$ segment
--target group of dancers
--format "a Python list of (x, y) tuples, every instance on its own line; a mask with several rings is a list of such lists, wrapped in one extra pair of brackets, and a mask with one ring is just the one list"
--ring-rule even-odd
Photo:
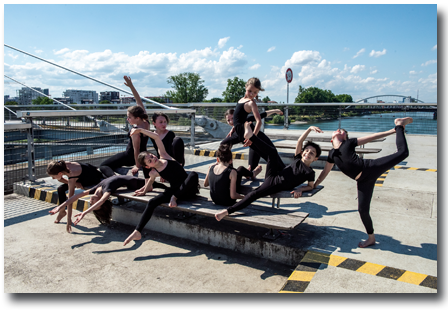
[[(348, 138), (348, 133), (343, 129), (336, 130), (332, 135), (333, 148), (329, 153), (326, 165), (317, 179), (311, 165), (322, 153), (319, 145), (311, 141), (304, 142), (311, 132), (324, 133), (317, 126), (310, 126), (299, 138), (296, 145), (294, 158), (291, 164), (285, 165), (272, 142), (261, 130), (261, 119), (273, 113), (283, 114), (281, 110), (272, 110), (260, 114), (256, 102), (259, 91), (264, 91), (258, 78), (252, 78), (247, 81), (245, 95), (238, 102), (235, 108), (226, 111), (226, 120), (233, 128), (221, 143), (217, 153), (217, 163), (210, 166), (204, 182), (205, 187), (210, 186), (210, 195), (214, 203), (228, 208), (215, 213), (215, 218), (219, 221), (235, 212), (245, 208), (258, 199), (282, 191), (290, 191), (292, 196), (296, 198), (300, 197), (304, 191), (312, 190), (322, 183), (335, 164), (346, 175), (357, 182), (358, 196), (358, 210), (368, 236), (367, 240), (359, 242), (358, 247), (365, 247), (376, 244), (372, 221), (370, 214), (370, 206), (375, 182), (380, 175), (406, 158), (409, 154), (404, 132), (405, 126), (413, 121), (412, 118), (397, 118), (393, 129), (359, 138)], [(148, 115), (138, 93), (134, 87), (130, 77), (124, 76), (125, 84), (131, 89), (137, 104), (127, 109), (127, 120), (133, 127), (129, 132), (130, 140), (125, 152), (117, 154), (102, 162), (99, 169), (89, 164), (61, 161), (52, 161), (47, 168), (47, 174), (63, 183), (58, 189), (59, 205), (49, 212), (53, 215), (57, 213), (56, 224), (67, 215), (67, 232), (71, 232), (73, 226), (80, 222), (91, 211), (101, 223), (110, 223), (113, 203), (108, 199), (118, 188), (123, 187), (135, 192), (135, 196), (142, 196), (156, 188), (163, 189), (161, 193), (149, 200), (136, 228), (124, 242), (124, 246), (133, 240), (140, 240), (142, 230), (150, 219), (156, 207), (166, 202), (171, 207), (176, 207), (178, 200), (193, 198), (199, 191), (199, 178), (197, 173), (193, 171), (187, 173), (184, 168), (184, 142), (172, 132), (165, 129), (170, 118), (162, 113), (153, 113), (152, 118), (155, 132), (150, 131)], [(396, 133), (397, 153), (376, 159), (362, 159), (355, 152), (356, 147), (389, 135)], [(240, 195), (242, 177), (254, 179), (262, 172), (262, 166), (258, 164), (261, 157), (267, 162), (263, 184), (246, 195)], [(249, 147), (249, 164), (247, 168), (242, 166), (235, 169), (232, 164), (232, 146), (242, 142), (245, 147)], [(90, 208), (74, 216), (76, 220), (72, 223), (71, 204), (78, 199), (90, 194)], [(123, 166), (134, 166), (131, 170), (132, 175), (116, 175), (113, 170)], [(151, 139), (157, 155), (146, 151), (147, 141)], [(141, 168), (145, 179), (135, 176)], [(170, 186), (154, 181), (158, 176), (161, 182), (169, 182)], [(81, 188), (85, 190), (75, 195), (74, 188)], [(306, 186), (296, 187), (306, 182)]]

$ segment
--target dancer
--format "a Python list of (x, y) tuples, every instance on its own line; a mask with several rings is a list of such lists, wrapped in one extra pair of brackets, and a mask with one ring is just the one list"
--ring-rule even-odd
[(125, 240), (124, 245), (128, 244), (132, 240), (141, 240), (141, 232), (151, 217), (156, 207), (163, 203), (169, 203), (169, 207), (176, 207), (178, 198), (187, 198), (195, 196), (199, 191), (199, 181), (198, 174), (194, 172), (187, 173), (182, 166), (167, 153), (161, 140), (159, 134), (139, 128), (131, 130), (131, 134), (142, 133), (148, 136), (156, 142), (160, 159), (151, 153), (147, 152), (140, 153), (138, 159), (141, 165), (151, 170), (149, 174), (150, 177), (142, 188), (136, 191), (136, 195), (144, 195), (151, 190), (156, 177), (159, 176), (166, 180), (170, 183), (170, 187), (165, 190), (162, 194), (156, 196), (149, 201), (137, 226), (136, 230)]
[[(146, 136), (136, 134), (132, 136), (129, 131), (128, 136), (130, 139), (125, 152), (116, 154), (101, 163), (100, 170), (107, 178), (115, 175), (114, 169), (125, 166), (134, 166), (131, 170), (132, 175), (136, 175), (141, 167), (142, 168), (137, 159), (139, 153), (146, 150), (148, 139)], [(148, 116), (140, 97), (133, 85), (130, 77), (124, 76), (125, 83), (131, 90), (138, 105), (129, 107), (127, 111), (127, 119), (130, 125), (147, 130), (149, 130), (149, 125)], [(144, 177), (148, 178), (149, 170), (143, 169)]]
[[(89, 163), (80, 163), (61, 160), (49, 162), (46, 172), (49, 176), (63, 183), (57, 189), (59, 204), (63, 204), (67, 199), (66, 192), (69, 192), (68, 198), (73, 197), (76, 188), (80, 188), (85, 189), (99, 183), (104, 177), (98, 169)], [(54, 223), (59, 223), (63, 217), (67, 215), (67, 226), (71, 226), (72, 222), (72, 207), (67, 207), (67, 213), (64, 206), (59, 212), (57, 217)], [(63, 176), (68, 176), (68, 181), (63, 177)]]
[(235, 170), (232, 165), (232, 153), (228, 145), (220, 145), (220, 146), (217, 152), (217, 163), (211, 165), (204, 181), (204, 186), (207, 187), (210, 185), (210, 194), (212, 199), (215, 204), (227, 206), (234, 205), (237, 199), (241, 199), (245, 196), (239, 195), (241, 182), (243, 176), (250, 178), (255, 178), (257, 174), (261, 172), (261, 166), (252, 172), (242, 166)]
[(263, 152), (263, 148), (260, 148), (250, 140), (244, 138), (245, 123), (247, 120), (248, 114), (252, 112), (256, 122), (255, 128), (253, 129), (253, 133), (262, 141), (272, 147), (274, 146), (269, 138), (260, 130), (261, 126), (261, 118), (255, 99), (259, 92), (265, 90), (261, 87), (261, 83), (259, 79), (254, 77), (249, 79), (246, 83), (246, 92), (244, 97), (239, 100), (235, 108), (235, 111), (233, 117), (233, 125), (235, 133), (231, 136), (223, 140), (220, 144), (227, 144), (232, 145), (237, 143), (244, 142), (245, 147), (249, 146), (251, 148), (260, 156), (267, 161), (267, 156), (266, 152)]
[[(258, 168), (259, 161), (261, 156), (251, 148), (249, 149), (248, 170), (251, 171)], [(234, 109), (228, 109), (225, 113), (225, 117), (227, 122), (232, 128), (227, 137), (237, 137), (235, 130), (233, 126), (233, 121)], [(273, 109), (275, 110), (270, 110), (260, 113), (261, 119), (265, 118), (270, 115), (278, 113), (279, 115), (283, 115), (282, 111), (278, 109)], [(252, 122), (256, 120), (253, 114), (248, 114), (246, 121)], [(251, 125), (252, 129), (254, 129), (253, 123)], [(229, 143), (230, 147), (233, 143)], [(232, 139), (230, 142), (234, 141)]]
[[(155, 112), (152, 116), (153, 124), (155, 127), (155, 133), (158, 134), (163, 143), (165, 147), (165, 151), (173, 158), (180, 163), (182, 167), (185, 165), (184, 150), (185, 146), (183, 141), (180, 137), (176, 137), (174, 132), (166, 129), (167, 125), (169, 122), (169, 117), (165, 113), (159, 112)], [(151, 140), (152, 142), (157, 154), (157, 157), (160, 158), (158, 150), (157, 144), (152, 138)]]
[[(339, 129), (333, 133), (332, 138), (333, 148), (329, 153), (325, 167), (316, 181), (315, 186), (319, 185), (325, 178), (331, 170), (334, 164), (347, 176), (357, 181), (358, 199), (358, 211), (368, 234), (367, 240), (359, 242), (358, 246), (364, 248), (375, 244), (375, 238), (372, 220), (370, 216), (370, 205), (376, 180), (386, 171), (405, 159), (409, 154), (407, 143), (405, 138), (404, 131), (406, 125), (414, 121), (411, 117), (395, 119), (395, 128), (385, 132), (377, 133), (359, 138), (355, 138), (349, 139), (347, 132), (343, 129)], [(393, 134), (396, 133), (396, 140), (397, 152), (393, 154), (377, 159), (363, 159), (358, 156), (355, 151), (355, 146), (360, 146), (377, 139)]]
[[(137, 190), (141, 188), (145, 185), (145, 180), (134, 176), (124, 175), (114, 175), (103, 180), (93, 187), (81, 193), (74, 195), (54, 209), (48, 212), (52, 215), (62, 210), (65, 206), (69, 206), (80, 198), (88, 195), (92, 195), (90, 199), (90, 207), (86, 210), (76, 215), (77, 218), (73, 224), (74, 225), (78, 224), (85, 216), (88, 213), (93, 211), (95, 217), (99, 220), (101, 224), (109, 224), (111, 219), (112, 209), (112, 203), (109, 199), (111, 194), (121, 187), (127, 187), (128, 190)], [(153, 187), (165, 189), (167, 188), (165, 185), (155, 182)], [(72, 233), (71, 225), (67, 225), (67, 232)]]
[[(246, 207), (256, 200), (281, 191), (287, 191), (292, 190), (291, 193), (296, 198), (301, 197), (303, 191), (312, 190), (314, 187), (315, 171), (309, 166), (320, 157), (321, 151), (320, 146), (310, 141), (303, 146), (303, 142), (311, 131), (323, 133), (318, 127), (311, 126), (301, 135), (296, 144), (295, 155), (293, 162), (287, 166), (283, 163), (275, 147), (268, 144), (262, 140), (255, 136), (248, 122), (245, 125), (244, 139), (251, 141), (266, 152), (268, 157), (267, 161), (266, 174), (265, 180), (262, 185), (246, 195), (243, 199), (230, 207), (215, 214), (215, 218), (219, 221), (226, 216), (231, 214)], [(295, 187), (305, 182), (307, 180), (309, 185), (293, 190)]]

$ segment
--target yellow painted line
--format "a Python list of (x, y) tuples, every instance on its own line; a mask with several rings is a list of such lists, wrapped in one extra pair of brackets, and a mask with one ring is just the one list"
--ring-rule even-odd
[(417, 170), (418, 168), (409, 167), (409, 168), (406, 169), (408, 170)]
[(334, 255), (330, 255), (330, 259), (328, 263), (328, 265), (332, 266), (336, 266), (335, 267), (339, 265), (343, 262), (349, 258), (347, 258)]
[(382, 184), (375, 184), (375, 186), (383, 187), (382, 186), (384, 185)]
[(423, 274), (406, 271), (401, 277), (396, 280), (399, 281), (417, 285), (418, 285), (428, 276)]
[(46, 199), (45, 200), (46, 202), (51, 203), (51, 200), (54, 192), (52, 191), (48, 191), (46, 195)]
[(383, 270), (385, 266), (380, 265), (371, 263), (366, 263), (356, 270), (359, 272), (367, 274), (374, 275), (378, 274), (381, 270)]
[(210, 157), (214, 157), (216, 152), (217, 151), (210, 151), (209, 156)]
[(72, 203), (72, 209), (76, 209), (77, 207), (78, 200), (76, 200), (76, 201)]
[(285, 291), (281, 290), (283, 291), (279, 291), (279, 293), (291, 293), (298, 294), (302, 294), (302, 292), (289, 291)]
[(437, 172), (437, 169), (427, 169), (427, 171), (436, 172)]
[(34, 199), (35, 199), (39, 200), (40, 198), (41, 190), (39, 189), (35, 189)]
[(378, 178), (377, 181), (384, 181), (386, 179), (384, 178)]
[(294, 271), (288, 279), (288, 280), (299, 281), (311, 281), (314, 276), (316, 272), (297, 271)]
[(86, 211), (89, 207), (89, 203), (88, 202), (84, 202), (84, 206), (83, 211)]

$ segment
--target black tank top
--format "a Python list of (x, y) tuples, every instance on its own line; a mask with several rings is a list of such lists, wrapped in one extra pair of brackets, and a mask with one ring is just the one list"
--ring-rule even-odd
[(222, 173), (217, 176), (214, 172), (214, 167), (211, 168), (209, 174), (210, 190), (210, 194), (213, 201), (216, 205), (230, 206), (236, 203), (236, 200), (230, 197), (230, 173), (232, 172), (233, 168), (229, 166)]
[(104, 177), (100, 171), (94, 166), (88, 163), (79, 163), (81, 167), (82, 171), (80, 172), (82, 173), (77, 176), (73, 176), (68, 178), (71, 179), (76, 178), (79, 180), (75, 181), (79, 183), (84, 187), (86, 187), (95, 185), (99, 183)]
[[(139, 153), (145, 151), (146, 151), (147, 147), (148, 137), (140, 133), (140, 144)], [(129, 140), (128, 144), (126, 148), (126, 153), (133, 156), (134, 154), (134, 149), (132, 139), (130, 135), (130, 130), (128, 133)]]
[(354, 138), (343, 141), (339, 148), (330, 150), (327, 160), (329, 163), (333, 163), (337, 165), (340, 170), (346, 175), (353, 179), (363, 170), (364, 166), (364, 161), (356, 154), (355, 149), (358, 143), (357, 138)]
[(168, 162), (166, 168), (159, 172), (156, 168), (156, 170), (163, 179), (167, 180), (170, 184), (170, 189), (174, 190), (178, 190), (183, 182), (184, 182), (188, 175), (184, 169), (177, 161), (173, 160), (165, 160)]
[(245, 111), (244, 108), (245, 103), (249, 102), (250, 100), (243, 103), (237, 103), (233, 116), (233, 122), (234, 126), (243, 125), (247, 120), (248, 116), (248, 112)]
[[(174, 137), (175, 139), (175, 134), (174, 132), (170, 130), (165, 136), (162, 140), (163, 145), (164, 143), (165, 150), (170, 156), (174, 158), (173, 143)], [(155, 150), (156, 150), (156, 154), (157, 158), (160, 158), (160, 153), (159, 155), (158, 147), (154, 139), (151, 138), (152, 143)]]

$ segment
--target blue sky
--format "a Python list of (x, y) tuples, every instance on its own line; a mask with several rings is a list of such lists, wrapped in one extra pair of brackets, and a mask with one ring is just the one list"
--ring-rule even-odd
[[(334, 94), (350, 93), (355, 100), (381, 94), (418, 95), (425, 102), (437, 102), (437, 5), (163, 5), (6, 5), (4, 7), (4, 43), (127, 90), (121, 77), (130, 75), (139, 93), (145, 96), (163, 95), (169, 88), (167, 77), (184, 72), (198, 72), (209, 90), (208, 98), (221, 97), (229, 79), (237, 76), (245, 80), (254, 76), (259, 77), (266, 91), (261, 94), (279, 102), (286, 102), (285, 70), (289, 67), (293, 70), (294, 78), (289, 89), (289, 103), (294, 101), (300, 84), (305, 87), (313, 86), (331, 90)], [(99, 92), (111, 89), (10, 49), (4, 46), (4, 74), (31, 86), (49, 88), (51, 96), (60, 97), (65, 89), (87, 89)], [(13, 96), (20, 85), (5, 79), (4, 93)]]

